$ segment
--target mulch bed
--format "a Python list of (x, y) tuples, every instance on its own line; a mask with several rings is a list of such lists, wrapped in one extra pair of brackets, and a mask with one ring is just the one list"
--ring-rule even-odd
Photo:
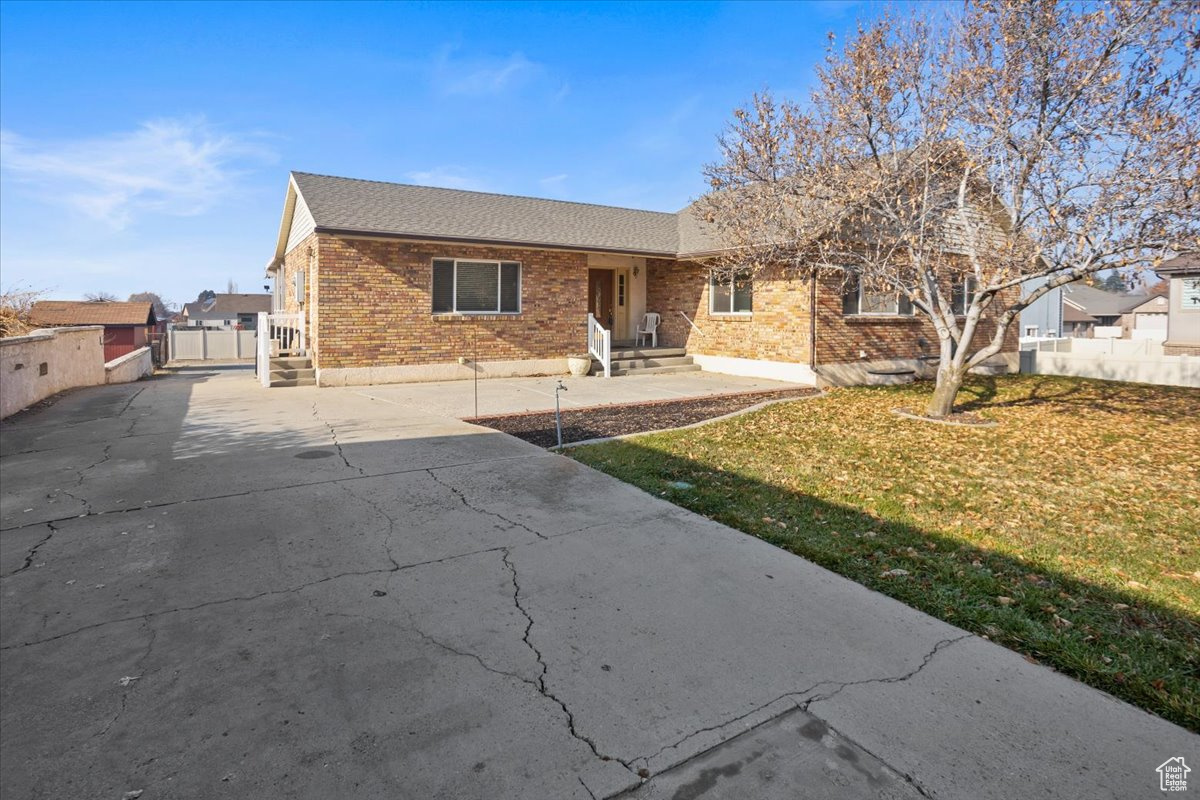
[[(820, 394), (815, 389), (800, 388), (788, 390), (739, 393), (686, 399), (612, 405), (566, 410), (561, 413), (564, 444), (614, 436), (676, 428), (739, 411), (769, 400), (794, 399)], [(465, 421), (499, 430), (541, 447), (556, 447), (555, 414), (551, 411), (470, 418)]]

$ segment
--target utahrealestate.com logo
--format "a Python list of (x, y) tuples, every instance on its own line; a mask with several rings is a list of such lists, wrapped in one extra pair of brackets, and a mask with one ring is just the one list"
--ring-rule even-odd
[(1187, 775), (1192, 769), (1185, 764), (1182, 755), (1169, 759), (1157, 768), (1160, 779), (1160, 789), (1165, 792), (1181, 792), (1187, 790)]

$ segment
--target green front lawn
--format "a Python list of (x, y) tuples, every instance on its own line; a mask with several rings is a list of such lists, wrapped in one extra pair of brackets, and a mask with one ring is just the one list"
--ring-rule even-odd
[(1200, 731), (1200, 390), (1041, 376), (972, 379), (959, 398), (960, 407), (1001, 423), (990, 429), (952, 427), (898, 418), (889, 412), (896, 407), (922, 408), (931, 385), (834, 390), (829, 396), (784, 404), (710, 426), (575, 449), (572, 457), (664, 498), (789, 550), (921, 610), (997, 642), (1193, 730)]

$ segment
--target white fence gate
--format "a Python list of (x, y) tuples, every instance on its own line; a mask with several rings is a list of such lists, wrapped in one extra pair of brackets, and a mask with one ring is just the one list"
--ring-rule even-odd
[(252, 330), (224, 330), (197, 328), (173, 328), (168, 331), (168, 350), (171, 361), (207, 360), (238, 360), (255, 358), (256, 348), (256, 332)]

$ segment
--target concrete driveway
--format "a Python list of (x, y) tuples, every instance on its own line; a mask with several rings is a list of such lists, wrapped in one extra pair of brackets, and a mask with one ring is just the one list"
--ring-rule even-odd
[(135, 384), (78, 391), (0, 428), (0, 788), (5, 798), (175, 798), (444, 798), (731, 797), (1157, 797), (1157, 765), (1176, 755), (1200, 764), (1200, 738), (745, 535), (685, 511), (562, 457), (437, 413), (351, 389), (260, 389), (244, 370), (200, 370)]

